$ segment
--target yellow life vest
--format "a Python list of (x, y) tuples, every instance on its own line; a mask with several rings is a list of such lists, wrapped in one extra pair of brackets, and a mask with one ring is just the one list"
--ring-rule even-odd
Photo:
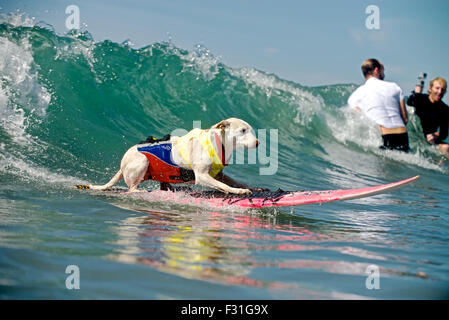
[(218, 151), (219, 149), (220, 156), (218, 155), (210, 136), (212, 136), (208, 130), (203, 130), (196, 128), (191, 131), (186, 135), (179, 138), (175, 142), (180, 155), (187, 164), (191, 167), (192, 158), (191, 160), (188, 150), (188, 142), (194, 139), (197, 139), (203, 149), (209, 157), (211, 161), (212, 165), (209, 174), (211, 177), (215, 177), (226, 165), (224, 162), (225, 157), (221, 142), (217, 134), (215, 134), (214, 141)]

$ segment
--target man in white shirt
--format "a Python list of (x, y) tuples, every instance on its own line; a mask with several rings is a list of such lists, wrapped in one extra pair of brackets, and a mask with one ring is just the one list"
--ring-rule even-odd
[(408, 122), (408, 118), (404, 100), (404, 96), (400, 87), (396, 83), (384, 81), (384, 67), (377, 59), (367, 59), (362, 64), (361, 69), (366, 80), (365, 84), (356, 89), (348, 99), (348, 105), (362, 111), (372, 120), (378, 125), (382, 135), (383, 143), (382, 149), (397, 150), (408, 152), (409, 148), (408, 136), (406, 126)]

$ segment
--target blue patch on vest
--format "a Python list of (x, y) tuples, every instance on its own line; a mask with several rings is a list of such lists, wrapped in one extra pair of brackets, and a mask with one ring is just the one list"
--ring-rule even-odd
[(166, 163), (175, 167), (180, 167), (174, 163), (171, 156), (172, 144), (170, 143), (162, 143), (160, 144), (155, 144), (136, 148), (140, 152), (149, 153), (153, 155)]

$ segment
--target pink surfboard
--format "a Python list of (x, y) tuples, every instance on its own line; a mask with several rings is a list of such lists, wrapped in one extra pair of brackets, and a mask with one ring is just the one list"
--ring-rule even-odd
[[(185, 197), (176, 197), (177, 192), (165, 191), (154, 191), (140, 194), (142, 198), (154, 201), (171, 201), (181, 203), (199, 205), (210, 205), (216, 207), (223, 207), (232, 206), (257, 208), (266, 207), (291, 206), (295, 206), (336, 201), (348, 200), (362, 198), (388, 192), (407, 185), (418, 179), (419, 175), (411, 178), (388, 184), (370, 187), (355, 189), (333, 190), (311, 191), (280, 191), (254, 192), (250, 195), (242, 195), (226, 194), (215, 191), (187, 192)], [(122, 192), (127, 190), (126, 189), (117, 188), (110, 190)], [(89, 189), (85, 186), (74, 186), (79, 189)]]
[(243, 207), (253, 207), (258, 208), (263, 207), (286, 206), (294, 206), (343, 200), (347, 200), (367, 197), (387, 192), (405, 186), (418, 179), (419, 175), (411, 178), (404, 180), (388, 184), (357, 189), (335, 190), (311, 191), (289, 192), (266, 192), (254, 193), (248, 196), (230, 195), (225, 195), (221, 193), (213, 193), (209, 196), (204, 192), (196, 194), (191, 194), (191, 196), (196, 197), (208, 203), (218, 207), (233, 205)]

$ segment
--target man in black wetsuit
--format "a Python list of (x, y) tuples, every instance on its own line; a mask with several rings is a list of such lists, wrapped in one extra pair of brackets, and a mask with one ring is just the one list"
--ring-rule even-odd
[(447, 83), (445, 79), (441, 78), (435, 78), (430, 82), (428, 94), (421, 94), (422, 86), (417, 85), (411, 95), (408, 99), (407, 104), (416, 108), (416, 113), (420, 119), (424, 135), (429, 144), (438, 145), (440, 153), (449, 159), (449, 144), (443, 142), (448, 136), (449, 108), (442, 100), (447, 88)]

